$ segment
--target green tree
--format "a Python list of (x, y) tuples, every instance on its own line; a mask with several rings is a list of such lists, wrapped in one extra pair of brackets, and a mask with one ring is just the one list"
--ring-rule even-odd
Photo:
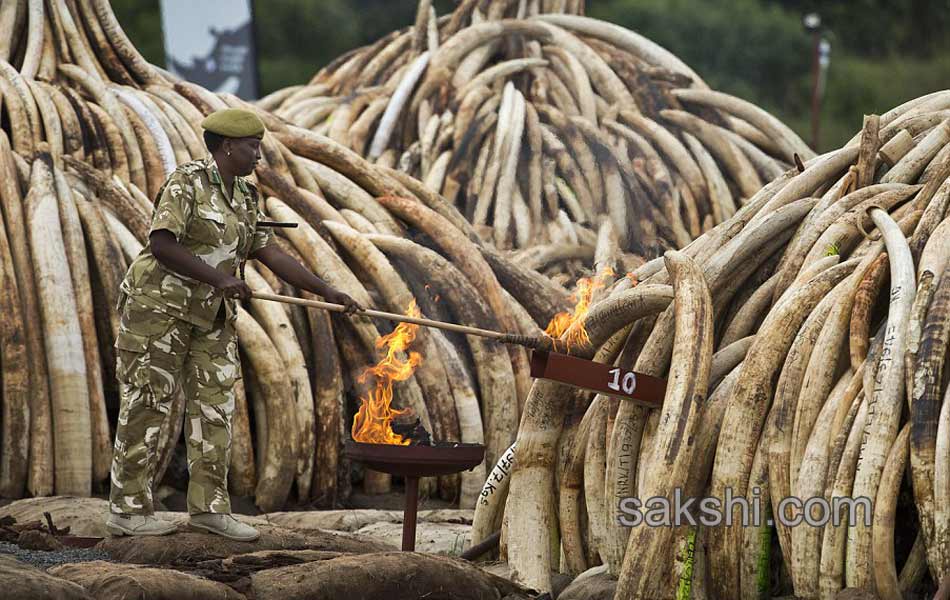
[(261, 87), (262, 95), (289, 85), (304, 83), (320, 68), (348, 49), (359, 45), (360, 35), (360, 19), (351, 2), (344, 0), (321, 0), (318, 4), (308, 0), (258, 1), (254, 2)]
[(930, 0), (853, 0), (849, 1), (805, 0), (768, 0), (769, 3), (781, 6), (794, 14), (817, 13), (822, 17), (824, 27), (831, 31), (844, 47), (858, 55), (873, 57), (887, 57), (899, 54), (922, 58), (930, 57), (948, 48), (946, 32), (950, 24), (950, 3)]
[(161, 18), (158, 0), (110, 0), (113, 10), (119, 22), (126, 34), (146, 60), (163, 68), (165, 64), (161, 25)]

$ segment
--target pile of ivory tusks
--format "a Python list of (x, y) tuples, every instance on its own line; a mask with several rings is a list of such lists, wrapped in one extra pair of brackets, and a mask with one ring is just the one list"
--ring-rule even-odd
[(317, 73), (308, 84), (288, 87), (260, 100), (259, 105), (300, 126), (326, 135), (379, 165), (413, 174), (458, 207), (481, 235), (500, 249), (545, 248), (534, 260), (561, 261), (582, 257), (591, 264), (599, 221), (608, 219), (617, 231), (621, 249), (640, 256), (657, 257), (663, 249), (682, 247), (728, 218), (764, 184), (793, 164), (795, 155), (806, 161), (815, 155), (794, 132), (761, 108), (730, 95), (710, 90), (698, 75), (668, 51), (632, 31), (610, 23), (582, 16), (582, 3), (464, 0), (452, 14), (437, 18), (429, 0), (420, 0), (416, 24), (342, 57)]
[[(176, 79), (144, 61), (122, 32), (106, 0), (13, 0), (0, 3), (0, 100), (5, 118), (0, 135), (0, 354), (2, 411), (0, 496), (87, 495), (107, 489), (117, 407), (113, 344), (119, 327), (118, 288), (128, 266), (147, 241), (153, 199), (174, 165), (206, 156), (199, 123), (206, 113), (243, 102)], [(300, 223), (299, 228), (277, 230), (279, 244), (329, 283), (366, 305), (403, 314), (414, 297), (426, 317), (534, 337), (556, 312), (569, 308), (567, 291), (484, 245), (460, 213), (414, 178), (377, 166), (324, 136), (292, 126), (262, 111), (269, 128), (263, 144), (264, 161), (255, 174), (269, 219)], [(375, 343), (392, 324), (252, 300), (241, 309), (237, 320), (244, 377), (238, 381), (230, 477), (231, 493), (253, 496), (261, 510), (277, 510), (292, 503), (332, 506), (349, 494), (351, 467), (340, 452), (360, 396), (373, 389), (374, 381), (359, 382), (363, 370), (380, 359)], [(526, 350), (479, 338), (420, 330), (414, 347), (424, 358), (413, 377), (396, 385), (396, 406), (412, 408), (436, 440), (485, 443), (491, 465), (512, 441), (530, 382)], [(484, 467), (461, 475), (424, 481), (424, 490), (472, 507), (485, 477)], [(160, 436), (156, 481), (161, 481), (181, 434), (184, 400), (178, 395)], [(308, 296), (284, 285), (262, 266), (248, 264), (247, 283), (260, 292)], [(373, 493), (388, 490), (388, 476), (366, 472), (363, 489)]]
[[(886, 600), (903, 597), (929, 577), (930, 585), (950, 575), (950, 400), (946, 364), (950, 331), (950, 91), (941, 91), (908, 102), (880, 116), (866, 117), (862, 132), (841, 149), (813, 158), (762, 187), (737, 213), (684, 248), (647, 263), (615, 285), (594, 302), (585, 324), (592, 344), (581, 355), (669, 381), (662, 409), (654, 410), (540, 379), (531, 388), (515, 445), (491, 473), (476, 510), (473, 544), (501, 528), (501, 552), (522, 584), (549, 591), (552, 572), (579, 573), (602, 564), (618, 582), (616, 598), (673, 598), (690, 588), (694, 597), (726, 599), (766, 597), (781, 584), (774, 575), (783, 571), (794, 585), (779, 595), (831, 599), (844, 587), (866, 588)], [(776, 521), (778, 545), (768, 543), (773, 530), (763, 521), (745, 526), (624, 527), (617, 523), (621, 499), (712, 497), (724, 503), (728, 489), (733, 497), (758, 498)], [(845, 505), (838, 526), (794, 525), (794, 510), (777, 519), (782, 500), (871, 499), (870, 526), (860, 508), (851, 527)], [(821, 506), (811, 502), (813, 523), (822, 521)]]

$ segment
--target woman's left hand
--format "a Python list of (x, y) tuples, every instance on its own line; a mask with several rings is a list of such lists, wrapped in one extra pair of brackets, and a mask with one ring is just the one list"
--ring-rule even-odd
[(326, 301), (336, 304), (342, 305), (346, 307), (345, 314), (352, 314), (356, 312), (366, 310), (359, 303), (347, 294), (334, 290), (332, 293), (325, 296)]

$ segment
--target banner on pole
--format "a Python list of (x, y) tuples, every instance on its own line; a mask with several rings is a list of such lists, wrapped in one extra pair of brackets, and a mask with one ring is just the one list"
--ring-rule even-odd
[(255, 100), (258, 96), (258, 79), (251, 0), (161, 0), (162, 23), (167, 70), (173, 74), (215, 92), (231, 93), (245, 100)]

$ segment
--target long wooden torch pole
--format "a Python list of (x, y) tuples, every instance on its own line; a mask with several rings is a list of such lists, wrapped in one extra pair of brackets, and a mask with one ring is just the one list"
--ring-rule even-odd
[[(355, 312), (354, 315), (376, 317), (392, 320), (411, 323), (419, 325), (485, 337), (505, 342), (511, 342), (520, 343), (516, 339), (524, 336), (514, 336), (500, 332), (406, 315), (368, 309)], [(345, 312), (346, 308), (342, 305), (322, 301), (302, 299), (294, 297), (257, 292), (252, 292), (252, 298), (294, 304), (336, 312)]]

